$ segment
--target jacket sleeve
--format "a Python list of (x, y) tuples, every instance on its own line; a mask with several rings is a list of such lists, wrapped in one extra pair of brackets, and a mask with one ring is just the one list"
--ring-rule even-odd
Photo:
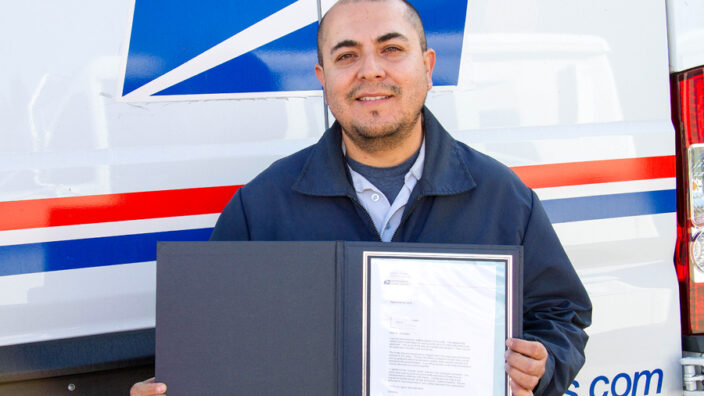
[(245, 241), (251, 239), (246, 215), (242, 198), (244, 187), (242, 187), (234, 195), (220, 215), (213, 231), (210, 237), (210, 241)]
[(585, 289), (570, 262), (536, 194), (532, 191), (532, 210), (523, 239), (524, 253), (524, 277), (523, 326), (525, 339), (539, 341), (546, 347), (549, 356), (546, 365), (546, 371), (535, 390), (535, 395), (554, 396), (563, 395), (584, 363), (584, 350), (588, 337), (584, 330), (591, 322), (591, 303)]

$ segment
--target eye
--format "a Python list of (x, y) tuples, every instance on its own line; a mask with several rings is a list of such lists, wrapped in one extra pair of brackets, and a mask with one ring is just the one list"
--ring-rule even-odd
[(354, 54), (350, 53), (343, 53), (336, 57), (335, 60), (337, 62), (341, 62), (348, 61), (354, 58)]
[(387, 53), (393, 53), (402, 52), (403, 50), (403, 49), (397, 46), (387, 46), (386, 48), (385, 46), (382, 52)]

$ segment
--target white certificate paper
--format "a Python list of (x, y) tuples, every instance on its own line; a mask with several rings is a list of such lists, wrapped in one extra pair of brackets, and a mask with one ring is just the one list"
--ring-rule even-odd
[(511, 327), (507, 325), (506, 307), (506, 268), (510, 261), (471, 257), (440, 257), (418, 253), (385, 256), (376, 252), (365, 259), (366, 299), (364, 306), (366, 310), (365, 357), (366, 396), (396, 395), (422, 396), (429, 395), (507, 395), (503, 356), (505, 340)]

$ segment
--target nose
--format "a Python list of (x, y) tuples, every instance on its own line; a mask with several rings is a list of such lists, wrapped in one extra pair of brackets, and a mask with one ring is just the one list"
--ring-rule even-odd
[(371, 80), (382, 79), (385, 77), (385, 71), (381, 60), (377, 58), (374, 54), (366, 54), (360, 63), (360, 67), (358, 71), (358, 78), (371, 81)]

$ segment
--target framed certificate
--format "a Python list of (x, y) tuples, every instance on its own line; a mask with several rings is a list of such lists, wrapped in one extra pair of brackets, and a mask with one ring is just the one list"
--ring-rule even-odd
[(349, 396), (372, 395), (505, 395), (507, 387), (503, 366), (504, 338), (521, 335), (521, 247), (407, 243), (355, 242), (166, 242), (158, 244), (155, 361), (156, 381), (167, 383), (170, 395), (267, 395), (292, 394)]
[(520, 255), (512, 252), (487, 253), (480, 251), (476, 253), (407, 252), (393, 251), (367, 251), (363, 253), (363, 313), (362, 368), (363, 396), (393, 395), (509, 395), (508, 377), (504, 370), (505, 338), (520, 336), (521, 318)]

